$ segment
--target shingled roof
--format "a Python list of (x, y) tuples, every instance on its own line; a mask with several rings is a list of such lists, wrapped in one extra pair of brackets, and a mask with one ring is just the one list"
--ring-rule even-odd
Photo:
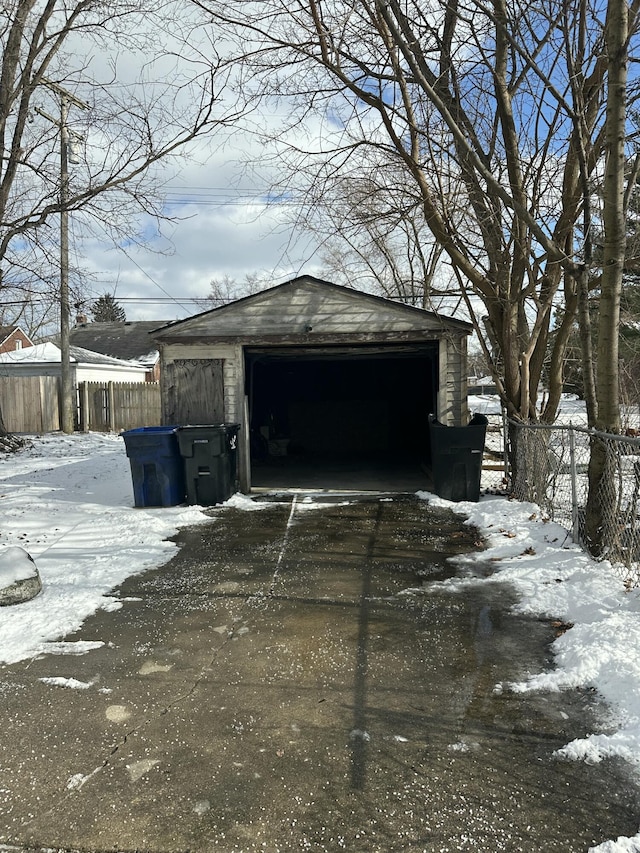
[(123, 322), (95, 322), (79, 324), (70, 331), (70, 344), (116, 358), (130, 361), (134, 360), (144, 364), (153, 365), (158, 359), (158, 353), (151, 333), (165, 325), (167, 321), (127, 321)]

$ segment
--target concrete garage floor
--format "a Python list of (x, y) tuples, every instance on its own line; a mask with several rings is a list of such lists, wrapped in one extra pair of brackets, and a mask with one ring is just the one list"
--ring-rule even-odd
[(405, 461), (392, 458), (387, 461), (378, 457), (369, 459), (365, 458), (354, 462), (353, 458), (312, 460), (306, 458), (282, 457), (259, 462), (252, 464), (252, 484), (254, 491), (266, 491), (275, 489), (342, 490), (365, 492), (389, 492), (412, 493), (432, 490), (431, 474), (416, 460)]
[[(377, 497), (319, 502), (299, 497), (265, 500), (262, 510), (214, 509), (212, 523), (181, 532), (182, 549), (167, 566), (130, 579), (117, 591), (123, 607), (91, 617), (70, 641), (105, 641), (104, 646), (81, 656), (50, 656), (4, 668), (0, 685), (0, 845), (2, 850), (138, 851), (142, 853), (205, 853), (209, 851), (352, 851), (356, 853), (402, 853), (446, 851), (585, 851), (593, 844), (637, 831), (639, 806), (637, 792), (616, 762), (595, 767), (553, 759), (553, 750), (590, 729), (598, 709), (593, 696), (579, 692), (533, 696), (494, 692), (494, 686), (550, 665), (548, 645), (554, 635), (550, 625), (510, 615), (511, 590), (495, 583), (455, 592), (434, 582), (453, 573), (447, 557), (479, 547), (474, 533), (450, 513), (409, 497)], [(82, 691), (41, 679), (76, 679), (91, 685)]]

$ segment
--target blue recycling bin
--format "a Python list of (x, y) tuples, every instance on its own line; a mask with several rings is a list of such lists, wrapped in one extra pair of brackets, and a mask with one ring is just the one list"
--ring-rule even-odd
[(235, 493), (237, 484), (237, 443), (239, 424), (181, 425), (177, 431), (177, 438), (184, 465), (186, 484), (186, 496), (188, 504), (205, 506), (217, 505), (226, 501)]
[(132, 429), (122, 433), (131, 468), (135, 507), (174, 506), (184, 502), (186, 492), (184, 466), (176, 435), (177, 426), (154, 426)]
[(488, 419), (483, 415), (475, 414), (467, 426), (448, 426), (436, 420), (433, 415), (429, 415), (429, 430), (433, 487), (438, 496), (451, 501), (478, 501), (480, 496), (482, 464)]

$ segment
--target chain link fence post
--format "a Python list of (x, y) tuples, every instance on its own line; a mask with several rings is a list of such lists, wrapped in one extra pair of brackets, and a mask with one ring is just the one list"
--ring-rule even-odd
[[(504, 428), (512, 443), (509, 458), (514, 467), (510, 485), (511, 494), (519, 500), (536, 503), (550, 519), (561, 524), (578, 544), (587, 545), (589, 535), (597, 535), (596, 548), (590, 547), (600, 559), (608, 559), (631, 586), (640, 586), (640, 438), (602, 433), (580, 427), (521, 423), (509, 420)], [(597, 508), (597, 529), (591, 530), (587, 516), (590, 459), (596, 441), (603, 460), (603, 475), (600, 479), (597, 494), (591, 497)]]
[(577, 466), (576, 457), (575, 433), (573, 426), (570, 424), (569, 431), (570, 464), (571, 478), (572, 523), (572, 538), (574, 543), (580, 543), (580, 524), (579, 519), (578, 496)]

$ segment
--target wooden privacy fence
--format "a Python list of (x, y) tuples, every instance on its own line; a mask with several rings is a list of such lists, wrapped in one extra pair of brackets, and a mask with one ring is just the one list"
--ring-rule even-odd
[[(144, 426), (161, 425), (160, 383), (94, 382), (80, 382), (76, 397), (75, 428), (81, 430), (103, 432), (114, 432)], [(61, 430), (60, 409), (60, 379), (54, 376), (36, 376), (14, 377), (0, 376), (0, 412), (4, 426), (9, 433), (43, 433)]]
[(0, 410), (4, 426), (8, 432), (23, 433), (40, 433), (60, 430), (59, 397), (59, 378), (51, 376), (38, 376), (12, 377), (0, 376)]
[(161, 425), (161, 408), (159, 383), (93, 382), (80, 382), (78, 390), (78, 428), (85, 431), (114, 432), (145, 426)]

